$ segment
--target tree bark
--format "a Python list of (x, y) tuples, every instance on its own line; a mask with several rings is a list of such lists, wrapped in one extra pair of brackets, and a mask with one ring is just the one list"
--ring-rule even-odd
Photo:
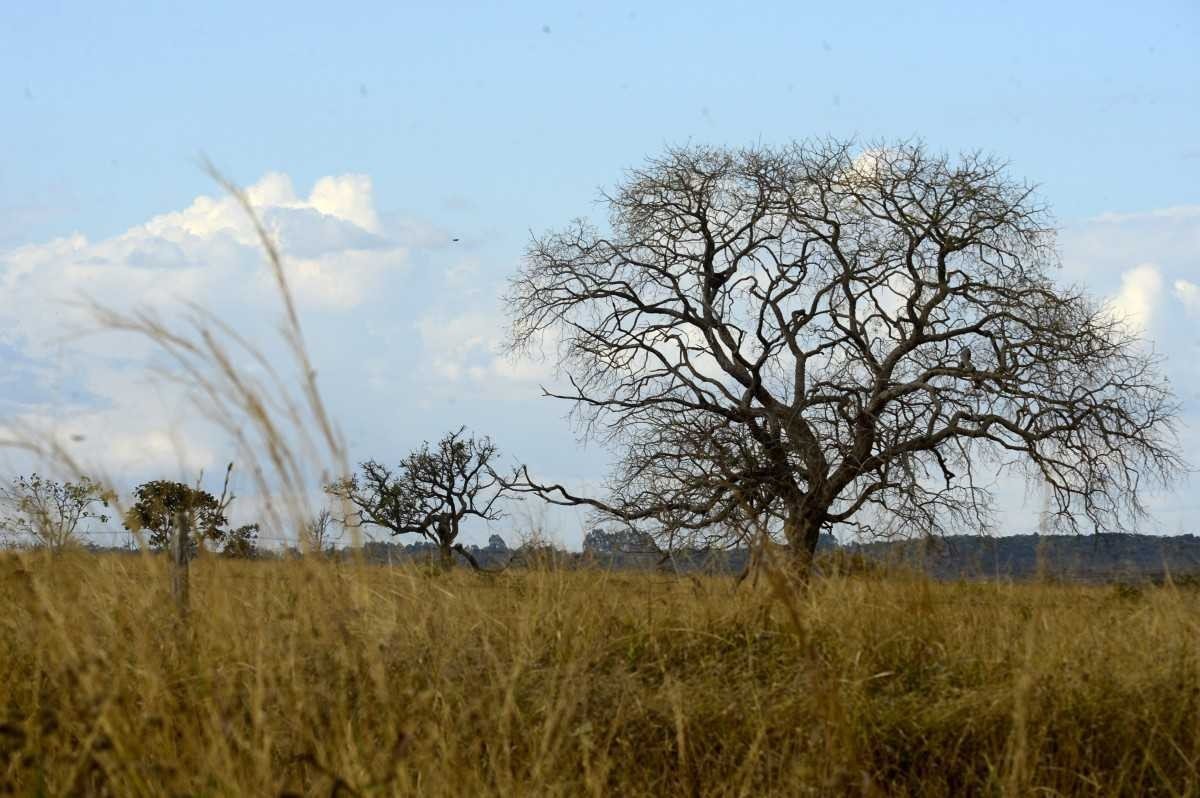
[(799, 578), (806, 580), (810, 574), (824, 520), (824, 513), (807, 508), (800, 502), (795, 502), (788, 505), (784, 525), (784, 535), (792, 561), (791, 565)]

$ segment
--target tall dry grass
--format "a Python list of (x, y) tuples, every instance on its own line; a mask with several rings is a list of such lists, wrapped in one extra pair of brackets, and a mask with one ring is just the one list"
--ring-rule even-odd
[(733, 589), (729, 579), (530, 570), (488, 577), (317, 561), (237, 562), (208, 558), (193, 564), (192, 618), (182, 625), (169, 601), (165, 562), (152, 556), (8, 556), (0, 564), (0, 781), (19, 794), (203, 795), (1193, 795), (1200, 794), (1200, 594), (1170, 586), (1134, 592), (1098, 587), (975, 584), (953, 585), (870, 577), (820, 580), (788, 609), (766, 587)]

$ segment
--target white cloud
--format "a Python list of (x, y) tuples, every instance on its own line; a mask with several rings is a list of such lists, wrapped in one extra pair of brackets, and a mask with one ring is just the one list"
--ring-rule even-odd
[[(211, 427), (200, 418), (191, 393), (168, 381), (148, 382), (145, 375), (164, 365), (148, 339), (95, 333), (97, 322), (85, 299), (121, 311), (146, 310), (177, 328), (191, 303), (232, 324), (239, 334), (270, 353), (279, 340), (275, 330), (280, 308), (275, 276), (267, 263), (250, 219), (233, 197), (199, 196), (181, 210), (160, 214), (113, 237), (93, 241), (80, 234), (0, 252), (0, 357), (21, 365), (23, 378), (36, 382), (6, 396), (7, 427), (59, 443), (76, 457), (105, 472), (179, 474), (210, 466), (228, 456), (228, 446), (214, 442)], [(360, 174), (320, 178), (307, 197), (298, 196), (289, 176), (271, 172), (245, 190), (247, 197), (280, 247), (292, 291), (301, 310), (335, 313), (359, 309), (378, 295), (389, 276), (406, 272), (410, 255), (381, 229), (369, 178)], [(69, 373), (77, 399), (66, 400), (60, 382)]]
[(1175, 295), (1189, 313), (1196, 314), (1200, 314), (1200, 285), (1181, 279), (1174, 282), (1174, 291)]
[(1066, 226), (1060, 237), (1064, 275), (1069, 281), (1085, 284), (1094, 292), (1105, 294), (1113, 292), (1120, 277), (1123, 273), (1141, 264), (1155, 264), (1164, 275), (1185, 277), (1200, 274), (1200, 205), (1139, 213), (1107, 214)]
[[(1124, 313), (1157, 344), (1165, 343), (1164, 336), (1176, 340), (1187, 335), (1189, 320), (1183, 312), (1187, 307), (1187, 289), (1179, 286), (1200, 271), (1200, 206), (1183, 206), (1135, 213), (1108, 213), (1067, 226), (1060, 237), (1064, 281), (1082, 285), (1095, 294), (1110, 297), (1113, 310)], [(1164, 302), (1164, 294), (1169, 286), (1178, 302)]]
[(423, 316), (416, 324), (428, 361), (428, 365), (436, 375), (449, 380), (459, 380), (471, 370), (491, 361), (496, 351), (496, 320), (491, 316), (481, 313), (469, 313), (448, 318), (439, 314)]
[[(162, 214), (117, 236), (93, 242), (78, 234), (0, 254), (0, 287), (7, 301), (0, 311), (5, 330), (37, 344), (61, 335), (66, 326), (87, 325), (88, 313), (69, 304), (85, 296), (104, 304), (122, 307), (146, 306), (165, 311), (183, 299), (209, 308), (236, 307), (247, 310), (275, 306), (275, 285), (249, 218), (232, 197), (200, 196), (182, 211)], [(365, 301), (385, 273), (405, 269), (409, 252), (379, 234), (369, 178), (357, 175), (322, 178), (307, 199), (298, 199), (287, 175), (268, 174), (245, 191), (280, 245), (286, 269), (302, 306), (318, 309), (344, 310)]]
[(338, 177), (324, 177), (317, 181), (307, 201), (314, 209), (327, 215), (350, 222), (370, 232), (379, 232), (379, 218), (374, 207), (372, 181), (367, 175), (345, 175)]
[(1120, 290), (1110, 303), (1115, 315), (1133, 328), (1144, 331), (1149, 325), (1157, 307), (1162, 290), (1162, 277), (1157, 267), (1151, 264), (1142, 264), (1122, 274)]
[[(372, 181), (368, 176), (356, 174), (324, 177), (318, 180), (307, 198), (298, 198), (289, 175), (279, 173), (268, 173), (243, 191), (255, 210), (261, 213), (272, 210), (312, 210), (328, 218), (346, 222), (370, 233), (379, 233), (379, 218), (374, 206)], [(232, 233), (241, 243), (256, 244), (253, 226), (236, 200), (229, 196), (214, 197), (201, 195), (185, 210), (159, 215), (124, 234), (131, 237), (152, 236), (175, 240), (187, 235), (206, 238), (221, 232)]]
[[(290, 288), (297, 299), (308, 307), (342, 311), (350, 310), (366, 301), (379, 283), (382, 273), (388, 269), (387, 259), (374, 252), (348, 250), (330, 253), (320, 258), (303, 259), (293, 258), (285, 261)], [(275, 275), (263, 272), (259, 274), (258, 287), (262, 297), (271, 298), (276, 296)]]
[[(553, 375), (553, 368), (548, 359), (536, 356), (513, 356), (503, 352), (504, 320), (498, 313), (472, 312), (448, 317), (440, 313), (432, 313), (421, 318), (416, 323), (428, 367), (434, 375), (452, 382), (467, 382), (493, 389), (491, 397), (512, 396), (514, 387), (518, 395), (530, 396), (529, 385), (548, 381)], [(523, 386), (503, 385), (505, 383), (527, 383)]]

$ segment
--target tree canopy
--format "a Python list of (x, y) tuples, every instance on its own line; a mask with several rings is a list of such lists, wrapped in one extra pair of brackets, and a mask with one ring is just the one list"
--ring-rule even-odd
[(136, 533), (146, 529), (150, 532), (149, 542), (152, 547), (162, 549), (169, 547), (181, 525), (185, 525), (194, 542), (202, 546), (204, 541), (218, 542), (225, 536), (227, 521), (224, 504), (210, 493), (179, 482), (164, 480), (154, 480), (139, 485), (134, 491), (134, 503), (125, 514), (124, 527)]

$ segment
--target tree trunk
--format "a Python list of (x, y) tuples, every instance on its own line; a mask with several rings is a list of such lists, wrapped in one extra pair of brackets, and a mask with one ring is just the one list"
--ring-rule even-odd
[(186, 618), (189, 608), (189, 560), (190, 550), (189, 530), (187, 522), (177, 523), (170, 545), (171, 565), (171, 592), (178, 613), (181, 618)]
[(464, 557), (476, 572), (485, 570), (480, 565), (478, 561), (465, 547), (460, 544), (454, 544), (453, 549)]
[(796, 575), (805, 581), (810, 574), (823, 523), (824, 512), (815, 512), (799, 503), (790, 504), (785, 517), (784, 534), (791, 557), (791, 563)]
[(453, 545), (457, 535), (457, 522), (450, 514), (443, 514), (436, 519), (434, 531), (439, 548), (440, 562), (442, 569), (449, 570), (453, 567)]

